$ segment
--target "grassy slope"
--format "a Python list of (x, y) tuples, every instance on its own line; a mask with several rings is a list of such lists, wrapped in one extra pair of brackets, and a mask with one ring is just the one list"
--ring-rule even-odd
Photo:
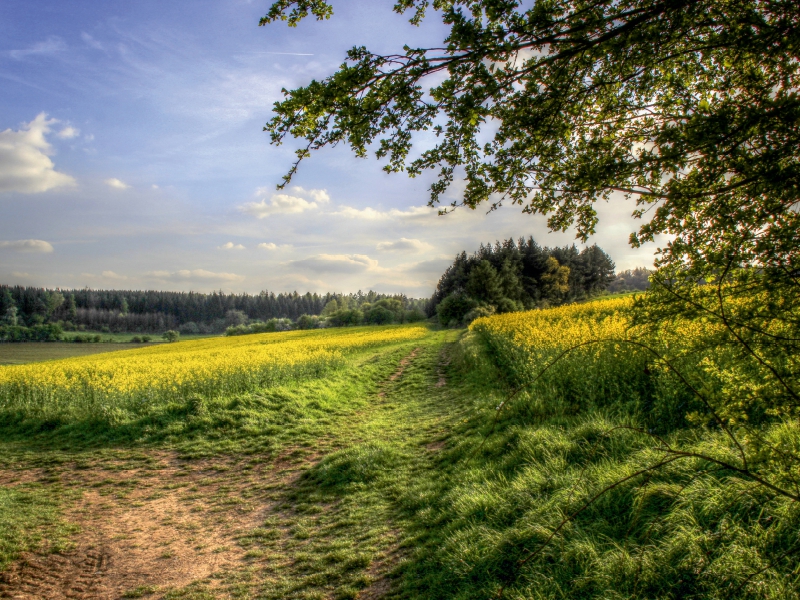
[[(54, 505), (64, 490), (80, 494), (81, 486), (65, 484), (63, 476), (76, 466), (88, 470), (135, 468), (157, 452), (177, 452), (188, 471), (205, 460), (229, 460), (238, 466), (222, 474), (224, 489), (244, 488), (243, 499), (271, 507), (259, 525), (237, 538), (248, 560), (216, 577), (179, 590), (158, 590), (152, 598), (485, 598), (495, 596), (502, 585), (505, 598), (797, 598), (792, 546), (799, 523), (790, 514), (779, 531), (770, 529), (770, 512), (785, 510), (745, 483), (713, 474), (698, 479), (691, 463), (660, 476), (616, 489), (570, 524), (552, 544), (542, 545), (569, 507), (579, 506), (601, 486), (630, 472), (647, 443), (632, 433), (606, 434), (619, 419), (606, 411), (568, 416), (529, 411), (523, 397), (493, 426), (494, 409), (509, 392), (476, 335), (459, 338), (459, 332), (432, 332), (426, 339), (362, 353), (329, 377), (200, 404), (167, 407), (136, 422), (109, 431), (90, 423), (75, 423), (50, 430), (32, 425), (0, 430), (0, 468), (21, 474), (38, 467), (48, 475), (31, 488), (17, 487), (38, 510), (17, 512), (45, 535), (59, 524)], [(7, 556), (25, 545), (8, 525), (16, 517), (0, 502), (0, 534)], [(232, 498), (201, 487), (193, 493), (201, 504), (222, 511)], [(289, 461), (288, 477), (253, 477), (250, 470), (255, 463), (279, 472)], [(404, 357), (419, 348), (399, 378), (391, 379)], [(546, 549), (522, 566), (519, 562), (540, 547)], [(772, 564), (758, 549), (772, 546)], [(167, 491), (171, 483), (154, 481), (152, 485)], [(756, 572), (751, 585), (738, 584)], [(114, 482), (107, 483), (108, 493), (117, 493)], [(63, 545), (64, 534), (50, 534)]]
[[(0, 431), (0, 464), (5, 472), (20, 475), (32, 470), (43, 470), (47, 476), (37, 483), (38, 518), (52, 527), (58, 522), (51, 507), (63, 492), (65, 478), (76, 468), (88, 471), (140, 467), (152, 452), (175, 451), (189, 464), (212, 458), (276, 463), (290, 458), (302, 475), (289, 485), (264, 483), (252, 491), (279, 508), (256, 531), (238, 541), (247, 548), (253, 564), (227, 575), (225, 596), (238, 588), (266, 598), (309, 598), (326, 596), (335, 591), (337, 597), (353, 597), (393, 563), (388, 554), (397, 548), (409, 528), (396, 508), (396, 500), (422, 472), (432, 471), (433, 452), (425, 446), (443, 436), (455, 414), (436, 399), (446, 388), (436, 388), (442, 344), (458, 335), (453, 332), (433, 332), (425, 339), (365, 352), (353, 358), (348, 368), (338, 370), (323, 380), (312, 380), (203, 403), (166, 407), (140, 420), (110, 430), (95, 423), (69, 423), (50, 430), (47, 424), (8, 425)], [(0, 533), (11, 553), (26, 548), (7, 526)], [(415, 350), (416, 354), (396, 380), (391, 380), (401, 360)], [(247, 474), (231, 472), (229, 486)], [(288, 539), (263, 532), (291, 531)], [(68, 487), (78, 493), (84, 490), (69, 483)]]

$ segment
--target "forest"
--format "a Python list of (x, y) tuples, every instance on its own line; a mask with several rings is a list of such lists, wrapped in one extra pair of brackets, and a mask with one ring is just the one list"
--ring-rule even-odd
[(0, 285), (0, 315), (5, 326), (30, 327), (47, 323), (60, 323), (65, 330), (156, 333), (172, 329), (187, 333), (220, 333), (229, 327), (242, 325), (246, 321), (268, 321), (274, 319), (298, 320), (304, 315), (313, 316), (321, 314), (326, 306), (340, 308), (356, 308), (388, 299), (398, 300), (406, 310), (424, 310), (425, 302), (400, 296), (392, 296), (371, 291), (350, 294), (282, 293), (277, 294), (265, 291), (256, 295), (244, 294), (229, 294), (219, 291), (210, 293), (157, 291), (76, 289), (69, 290)]
[[(560, 305), (590, 298), (604, 292), (615, 279), (615, 266), (609, 255), (596, 245), (578, 251), (575, 245), (558, 248), (541, 247), (530, 237), (484, 245), (471, 256), (462, 251), (442, 276), (428, 306), (429, 314), (437, 314), (441, 323), (445, 325), (471, 321), (480, 316)], [(620, 291), (631, 289), (643, 289), (642, 282), (628, 272), (628, 286), (621, 286)]]
[(561, 305), (588, 299), (602, 294), (648, 289), (650, 271), (641, 268), (614, 274), (615, 265), (608, 254), (596, 245), (579, 250), (575, 245), (555, 248), (541, 247), (530, 237), (483, 245), (473, 254), (459, 253), (442, 276), (431, 299), (417, 299), (371, 291), (346, 294), (288, 293), (230, 294), (219, 290), (212, 293), (128, 290), (54, 289), (0, 285), (0, 341), (51, 341), (59, 338), (62, 331), (100, 331), (110, 333), (158, 333), (171, 330), (186, 334), (226, 333), (230, 335), (322, 327), (413, 322), (435, 317), (444, 327), (466, 324), (480, 316)]

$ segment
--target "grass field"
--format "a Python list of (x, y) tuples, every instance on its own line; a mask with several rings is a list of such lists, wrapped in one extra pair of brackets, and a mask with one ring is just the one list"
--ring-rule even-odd
[(32, 342), (30, 343), (10, 343), (0, 344), (0, 365), (17, 365), (91, 355), (94, 354), (140, 348), (150, 344), (141, 344), (103, 343), (80, 344), (61, 342)]
[[(152, 374), (156, 381), (178, 361), (194, 372), (194, 358), (226, 351), (247, 354), (255, 343), (265, 352), (306, 348), (301, 354), (277, 353), (300, 367), (276, 379), (178, 394), (156, 385), (150, 402), (111, 415), (13, 402), (0, 409), (0, 563), (6, 567), (0, 594), (55, 598), (254, 598), (271, 599), (420, 598), (798, 598), (798, 503), (753, 484), (753, 480), (695, 457), (641, 472), (664, 458), (662, 443), (731, 460), (731, 443), (721, 431), (675, 421), (656, 440), (640, 428), (655, 408), (665, 414), (686, 396), (675, 379), (641, 355), (610, 344), (567, 355), (538, 379), (534, 378), (568, 347), (590, 336), (630, 334), (627, 299), (578, 307), (507, 315), (476, 322), (470, 332), (399, 326), (244, 336), (237, 341), (209, 340), (96, 357), (135, 365), (147, 360), (166, 365)], [(800, 450), (795, 426), (778, 423), (763, 427), (764, 440), (788, 453)], [(316, 360), (314, 351), (337, 355), (320, 369), (308, 371), (301, 365)], [(782, 486), (795, 475), (776, 471), (764, 475)], [(46, 402), (69, 403), (69, 397), (53, 393)], [(212, 372), (241, 382), (235, 370)], [(69, 360), (87, 371), (86, 359)]]
[[(151, 340), (148, 344), (133, 343), (129, 341), (138, 334), (101, 334), (102, 343), (42, 342), (18, 343), (0, 343), (0, 365), (16, 365), (83, 356), (102, 353), (141, 348), (165, 342), (157, 335), (153, 335)], [(181, 336), (182, 341), (187, 341), (217, 336), (202, 335), (201, 334)], [(65, 333), (65, 338), (70, 339), (76, 335), (94, 335), (98, 332)]]

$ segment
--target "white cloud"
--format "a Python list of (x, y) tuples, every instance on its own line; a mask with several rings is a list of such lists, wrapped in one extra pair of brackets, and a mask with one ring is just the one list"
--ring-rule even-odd
[(292, 268), (306, 269), (312, 271), (322, 273), (353, 274), (376, 270), (378, 266), (378, 261), (370, 258), (369, 256), (360, 254), (352, 254), (348, 255), (340, 254), (321, 254), (304, 259), (292, 261), (288, 263)]
[(312, 189), (308, 190), (296, 186), (288, 190), (293, 194), (286, 194), (280, 193), (272, 194), (268, 201), (266, 197), (269, 192), (269, 188), (263, 187), (256, 190), (256, 196), (262, 199), (258, 202), (250, 202), (241, 206), (240, 210), (257, 218), (262, 219), (275, 214), (298, 214), (308, 210), (318, 208), (322, 204), (329, 202), (330, 198), (325, 190)]
[(0, 241), (0, 249), (7, 248), (17, 252), (32, 253), (49, 253), (54, 251), (53, 246), (45, 240), (27, 239), (26, 240), (4, 241)]
[(114, 271), (107, 270), (100, 273), (103, 278), (115, 280), (125, 280), (129, 278), (126, 276), (115, 273)]
[(257, 246), (258, 249), (273, 251), (274, 250), (285, 250), (293, 247), (289, 244), (281, 244), (279, 245), (271, 242), (267, 243), (259, 243)]
[(384, 220), (417, 220), (432, 217), (438, 215), (438, 210), (424, 205), (410, 207), (406, 210), (392, 209), (388, 211), (381, 211), (368, 207), (362, 209), (358, 209), (347, 206), (341, 206), (333, 214), (348, 218), (373, 221)]
[(77, 129), (71, 126), (67, 126), (57, 133), (57, 137), (61, 139), (72, 139), (76, 137), (80, 134), (80, 130)]
[(293, 186), (289, 191), (298, 196), (309, 198), (315, 202), (324, 203), (329, 203), (330, 198), (326, 190), (322, 189), (314, 189), (306, 190), (299, 186)]
[(117, 178), (109, 178), (104, 181), (105, 184), (113, 188), (122, 190), (130, 188), (130, 186)]
[(32, 122), (23, 125), (17, 132), (10, 129), (0, 132), (0, 192), (39, 193), (58, 187), (75, 184), (75, 180), (70, 176), (56, 171), (50, 158), (51, 148), (45, 137), (50, 131), (52, 124), (58, 122), (54, 119), (48, 120), (46, 113), (40, 113)]
[(213, 272), (202, 269), (195, 269), (193, 270), (181, 270), (173, 272), (162, 270), (145, 273), (146, 276), (161, 280), (170, 281), (211, 281), (228, 282), (241, 281), (246, 278), (240, 275), (222, 272), (218, 273)]
[(399, 240), (392, 242), (388, 241), (377, 244), (377, 250), (387, 252), (422, 252), (433, 248), (430, 244), (421, 241), (417, 239), (400, 238)]
[(232, 242), (228, 242), (216, 248), (223, 250), (244, 250), (245, 246), (241, 244), (235, 244)]
[(18, 60), (30, 55), (43, 55), (52, 54), (66, 50), (68, 45), (58, 36), (50, 36), (47, 40), (34, 44), (28, 48), (9, 51), (9, 55), (13, 58)]

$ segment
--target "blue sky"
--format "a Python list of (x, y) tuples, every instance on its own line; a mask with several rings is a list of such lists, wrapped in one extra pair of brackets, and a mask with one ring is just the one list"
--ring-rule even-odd
[[(481, 242), (531, 235), (543, 246), (573, 243), (574, 233), (548, 234), (543, 217), (522, 214), (517, 206), (491, 212), (460, 210), (443, 218), (427, 207), (429, 179), (384, 174), (376, 160), (357, 159), (344, 147), (324, 150), (304, 163), (289, 189), (274, 189), (292, 162), (294, 145), (272, 146), (262, 129), (282, 88), (297, 87), (332, 73), (352, 45), (364, 45), (377, 52), (398, 52), (405, 45), (438, 44), (446, 33), (434, 15), (419, 29), (391, 11), (392, 0), (337, 1), (331, 21), (306, 21), (293, 30), (280, 23), (258, 28), (258, 19), (268, 10), (269, 0), (87, 1), (3, 0), (0, 9), (0, 283), (70, 287), (248, 291), (352, 291), (365, 289), (427, 297), (457, 251), (474, 251)], [(637, 228), (630, 203), (618, 199), (599, 208), (601, 222), (595, 242), (608, 251), (620, 269), (651, 265), (655, 245), (634, 251), (627, 244), (628, 234)]]

